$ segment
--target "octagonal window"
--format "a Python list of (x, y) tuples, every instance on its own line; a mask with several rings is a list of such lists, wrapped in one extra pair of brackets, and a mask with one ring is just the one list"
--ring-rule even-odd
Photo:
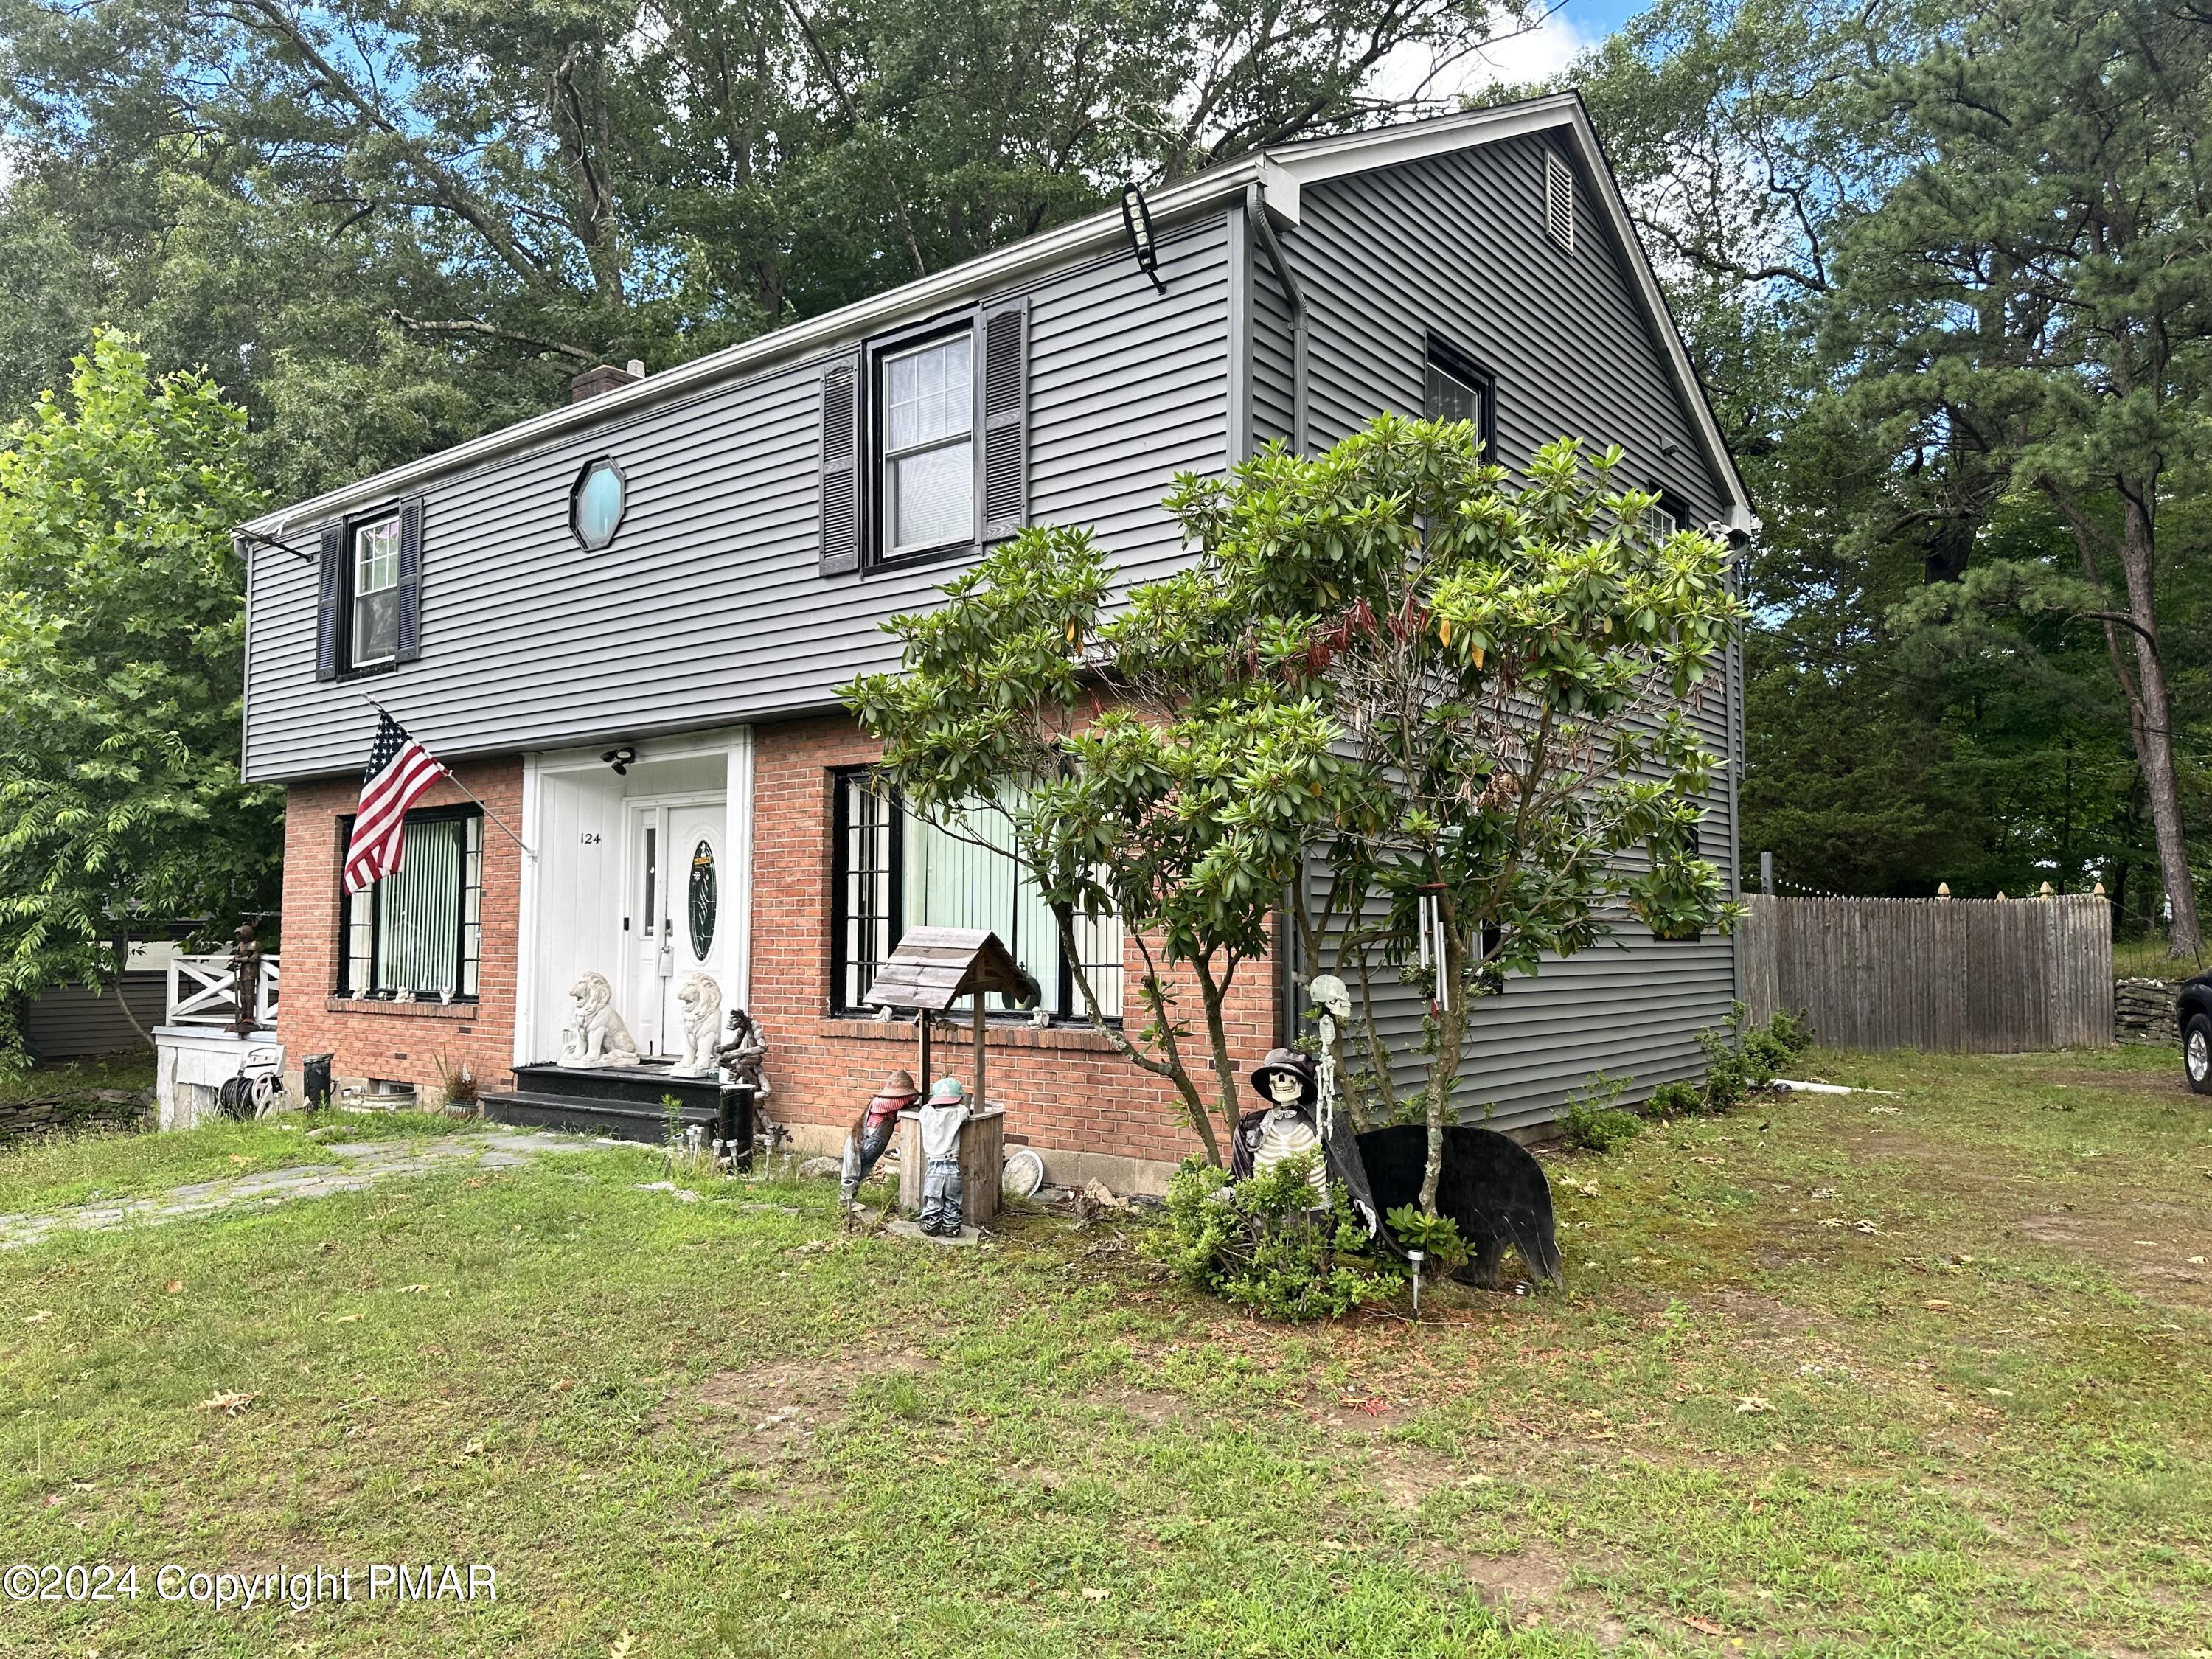
[(610, 458), (601, 458), (588, 463), (578, 479), (572, 494), (572, 529), (578, 541), (587, 549), (597, 550), (607, 546), (614, 538), (626, 507), (626, 478), (617, 464)]

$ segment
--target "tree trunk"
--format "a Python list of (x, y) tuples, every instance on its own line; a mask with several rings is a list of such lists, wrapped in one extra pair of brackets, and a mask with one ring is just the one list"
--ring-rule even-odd
[(124, 989), (123, 980), (127, 969), (131, 941), (128, 927), (118, 927), (111, 941), (112, 961), (110, 986), (116, 997), (118, 1005), (128, 1022), (150, 1050), (157, 1047), (154, 1037), (139, 1022), (130, 1006)]
[(1436, 1215), (1445, 1131), (1449, 1119), (1452, 1091), (1458, 1073), (1467, 1023), (1466, 998), (1456, 966), (1466, 959), (1466, 951), (1449, 921), (1444, 927), (1444, 960), (1437, 965), (1437, 987), (1447, 994), (1448, 1003), (1437, 1012), (1437, 1047), (1431, 1065), (1426, 1098), (1427, 1155), (1419, 1200), (1424, 1215)]
[(1224, 1009), (1226, 992), (1234, 972), (1234, 963), (1218, 987), (1204, 963), (1192, 964), (1200, 988), (1225, 1133), (1232, 1143), (1241, 1114), (1238, 1079), (1225, 1032)]
[(2121, 493), (2123, 526), (2119, 556), (2127, 589), (2136, 668), (2130, 711), (2134, 742), (2144, 778), (2162, 875), (2172, 912), (2169, 950), (2176, 958), (2195, 958), (2202, 954), (2203, 937), (2185, 837), (2172, 743), (2171, 696), (2164, 675), (2154, 604), (2154, 525), (2150, 507), (2124, 489)]

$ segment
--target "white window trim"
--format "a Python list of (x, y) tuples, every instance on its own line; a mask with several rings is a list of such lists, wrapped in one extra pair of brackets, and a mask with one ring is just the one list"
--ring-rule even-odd
[[(883, 510), (881, 558), (898, 559), (973, 543), (978, 534), (979, 492), (974, 479), (977, 426), (975, 411), (976, 366), (972, 336), (954, 330), (881, 355), (874, 361), (875, 393), (885, 414), (878, 427), (878, 496)], [(888, 439), (889, 375), (894, 363), (957, 343), (962, 338), (970, 338), (966, 424), (960, 431), (908, 446), (894, 447)], [(967, 535), (903, 544), (894, 541), (898, 509), (894, 471), (897, 462), (957, 446), (968, 447), (970, 459), (969, 485), (969, 528)]]
[[(362, 599), (398, 590), (401, 584), (400, 559), (401, 516), (395, 512), (351, 525), (347, 594), (347, 666), (356, 670), (382, 665), (397, 660), (398, 641), (395, 627), (392, 650), (377, 657), (364, 657), (358, 652)], [(366, 537), (389, 530), (392, 539), (391, 557), (392, 580), (388, 585), (367, 591), (362, 589), (363, 543)]]

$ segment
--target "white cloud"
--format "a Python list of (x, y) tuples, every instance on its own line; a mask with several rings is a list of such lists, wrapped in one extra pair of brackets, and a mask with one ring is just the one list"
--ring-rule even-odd
[(1492, 42), (1434, 73), (1426, 51), (1404, 47), (1382, 62), (1370, 82), (1371, 91), (1395, 100), (1416, 95), (1448, 104), (1460, 94), (1493, 86), (1523, 84), (1544, 81), (1562, 72), (1598, 41), (1578, 28), (1563, 4), (1555, 4), (1532, 26), (1524, 27), (1503, 11), (1492, 16)]

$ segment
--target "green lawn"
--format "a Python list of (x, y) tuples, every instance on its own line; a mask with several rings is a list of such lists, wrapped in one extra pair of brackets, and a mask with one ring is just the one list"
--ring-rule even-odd
[[(660, 1172), (648, 1152), (564, 1155), (514, 1173), (426, 1176), (353, 1194), (0, 1254), (0, 1499), (9, 1561), (138, 1564), (141, 1598), (81, 1608), (0, 1602), (0, 1653), (514, 1655), (1553, 1655), (1596, 1653), (2212, 1654), (2212, 1111), (2180, 1088), (2173, 1055), (2132, 1051), (1990, 1059), (1808, 1055), (1802, 1069), (1899, 1093), (1760, 1102), (1724, 1119), (1656, 1127), (1614, 1155), (1551, 1160), (1570, 1270), (1565, 1295), (1437, 1294), (1423, 1310), (1297, 1330), (1254, 1324), (1161, 1282), (1126, 1249), (1127, 1229), (1023, 1217), (985, 1251), (834, 1235), (830, 1184), (727, 1184), (694, 1205), (635, 1188)], [(216, 1611), (158, 1600), (157, 1568), (244, 1571), (400, 1562), (494, 1565), (498, 1601)], [(16, 1204), (68, 1200), (80, 1172), (44, 1148), (0, 1158)], [(190, 1179), (209, 1158), (199, 1135), (107, 1146), (149, 1181), (163, 1158)]]

